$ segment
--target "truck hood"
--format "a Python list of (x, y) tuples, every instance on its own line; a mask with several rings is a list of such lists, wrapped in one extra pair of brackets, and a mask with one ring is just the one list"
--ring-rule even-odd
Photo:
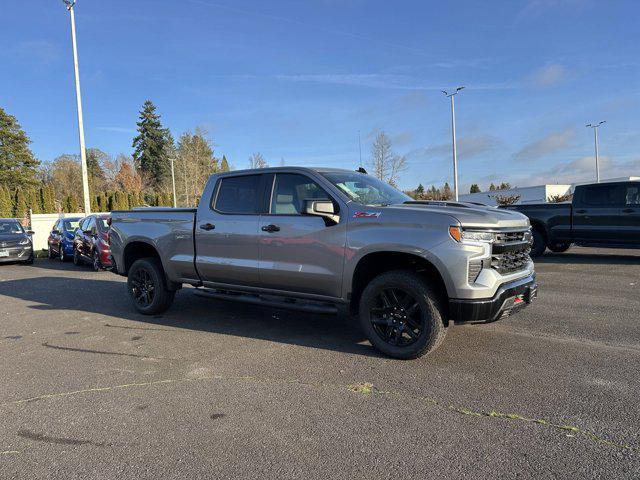
[(424, 213), (429, 212), (449, 215), (458, 221), (463, 227), (487, 229), (526, 228), (530, 225), (528, 217), (518, 212), (473, 204), (465, 203), (457, 203), (453, 206), (451, 203), (435, 204), (428, 204), (412, 203), (408, 204), (393, 205), (390, 208), (415, 211)]

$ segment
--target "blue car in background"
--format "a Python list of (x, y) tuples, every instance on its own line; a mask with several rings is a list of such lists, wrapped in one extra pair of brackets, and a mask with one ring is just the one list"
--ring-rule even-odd
[(60, 218), (54, 225), (48, 238), (48, 255), (50, 259), (57, 257), (63, 262), (72, 258), (73, 256), (73, 243), (75, 232), (79, 225), (82, 218)]

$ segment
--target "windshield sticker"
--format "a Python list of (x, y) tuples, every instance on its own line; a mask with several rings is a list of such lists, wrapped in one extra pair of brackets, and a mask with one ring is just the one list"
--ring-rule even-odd
[(354, 213), (353, 218), (378, 218), (381, 214), (381, 212), (369, 212), (359, 211)]

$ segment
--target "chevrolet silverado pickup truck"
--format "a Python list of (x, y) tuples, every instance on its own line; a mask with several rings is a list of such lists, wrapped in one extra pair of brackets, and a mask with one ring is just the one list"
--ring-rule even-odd
[(512, 205), (504, 208), (525, 214), (531, 221), (533, 242), (531, 253), (532, 257), (542, 255), (548, 249), (553, 252), (565, 252), (572, 245), (618, 248), (640, 248), (640, 180), (635, 181), (607, 182), (575, 186), (572, 203)]
[(321, 168), (280, 167), (213, 174), (208, 180), (197, 209), (148, 208), (113, 212), (109, 237), (115, 272), (127, 276), (127, 292), (135, 308), (143, 314), (156, 314), (169, 308), (176, 292), (185, 284), (200, 288), (206, 296), (274, 307), (357, 316), (364, 332), (374, 347), (390, 356), (403, 359), (415, 358), (433, 351), (442, 341), (449, 323), (484, 323), (501, 319), (529, 304), (538, 292), (533, 264), (530, 258), (530, 228), (528, 219), (520, 213), (466, 204), (415, 201), (395, 188), (363, 172)]

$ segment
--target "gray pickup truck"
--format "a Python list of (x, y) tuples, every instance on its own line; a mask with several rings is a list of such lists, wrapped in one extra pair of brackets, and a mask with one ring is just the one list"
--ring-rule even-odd
[(461, 203), (416, 201), (365, 172), (323, 168), (282, 167), (212, 174), (205, 188), (197, 209), (149, 208), (112, 212), (110, 242), (115, 272), (128, 276), (127, 288), (135, 309), (144, 314), (156, 314), (167, 309), (184, 283), (200, 288), (214, 298), (255, 303), (272, 307), (357, 315), (363, 330), (373, 346), (389, 356), (405, 359), (419, 357), (434, 350), (443, 339), (449, 323), (484, 323), (501, 319), (529, 304), (538, 293), (533, 264), (529, 256), (531, 237), (529, 220), (520, 213)]

